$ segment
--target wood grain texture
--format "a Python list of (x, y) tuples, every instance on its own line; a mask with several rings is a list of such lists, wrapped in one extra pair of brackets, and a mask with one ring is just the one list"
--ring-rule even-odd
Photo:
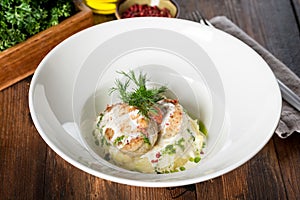
[(104, 180), (85, 173), (66, 162), (50, 149), (48, 149), (47, 160), (47, 167), (45, 175), (45, 196), (49, 199), (91, 199), (128, 200), (132, 199), (136, 200), (153, 199), (191, 199), (196, 199), (195, 185), (190, 185), (182, 187), (170, 188), (154, 188), (138, 187), (120, 184)]
[[(28, 80), (4, 90), (6, 92), (0, 92), (0, 100), (1, 104), (0, 111), (0, 128), (1, 132), (0, 137), (0, 178), (1, 183), (0, 188), (0, 196), (5, 199), (17, 199), (21, 197), (24, 199), (39, 199), (44, 196), (42, 187), (44, 180), (44, 176), (46, 164), (45, 162), (46, 158), (46, 145), (36, 131), (30, 117), (27, 98), (28, 96), (29, 84)], [(9, 106), (11, 102), (14, 102), (13, 106)]]
[[(189, 200), (204, 199), (300, 199), (300, 142), (300, 134), (294, 134), (287, 139), (283, 140), (274, 135), (264, 148), (250, 160), (236, 169), (220, 177), (207, 181), (182, 187), (166, 188), (149, 188), (129, 186), (115, 183), (95, 177), (80, 170), (65, 161), (46, 145), (37, 132), (30, 118), (28, 106), (28, 93), (30, 78), (28, 78), (0, 91), (0, 199), (110, 199), (114, 200), (141, 199), (157, 200), (164, 199), (185, 199)], [(250, 1), (242, 0), (226, 0), (222, 1), (216, 0), (182, 0), (181, 16), (185, 18), (185, 13), (200, 9), (208, 19), (217, 15), (225, 15), (238, 25), (246, 32), (269, 50), (296, 72), (300, 67), (299, 52), (299, 25), (297, 21), (299, 8), (299, 0), (272, 0), (268, 1), (254, 0)]]
[[(201, 196), (204, 199), (273, 199), (285, 199), (286, 195), (285, 186), (283, 183), (282, 177), (281, 170), (278, 165), (276, 152), (274, 146), (272, 139), (260, 152), (260, 153), (246, 163), (235, 170), (225, 175), (206, 182), (197, 184), (197, 196)], [(267, 191), (273, 191), (271, 192), (265, 192)]]
[(59, 24), (37, 34), (33, 36), (25, 41), (10, 48), (0, 53), (0, 91), (5, 88), (23, 79), (28, 76), (33, 74), (38, 65), (48, 52), (65, 39), (74, 34), (80, 31), (93, 25), (94, 23), (92, 12), (90, 9), (82, 9), (81, 11), (65, 20)]
[(274, 144), (275, 144), (278, 161), (278, 166), (280, 169), (286, 192), (287, 199), (300, 199), (300, 184), (299, 186), (300, 180), (300, 172), (299, 168), (300, 164), (300, 134), (295, 134), (285, 140), (280, 139), (277, 137), (274, 138)]

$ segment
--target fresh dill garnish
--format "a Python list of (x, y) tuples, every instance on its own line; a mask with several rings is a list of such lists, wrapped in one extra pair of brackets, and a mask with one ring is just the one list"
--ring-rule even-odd
[[(124, 103), (126, 103), (131, 106), (135, 106), (140, 111), (138, 112), (148, 118), (150, 113), (154, 114), (158, 112), (157, 111), (154, 107), (156, 103), (164, 98), (162, 94), (163, 93), (168, 89), (164, 86), (162, 86), (158, 88), (154, 88), (148, 89), (146, 86), (147, 78), (146, 74), (140, 73), (137, 77), (136, 74), (131, 70), (127, 73), (123, 71), (117, 72), (118, 73), (123, 75), (127, 78), (126, 79), (123, 83), (118, 79), (116, 79), (115, 83), (116, 87), (112, 87), (110, 90), (110, 94), (116, 91), (118, 91), (121, 99)], [(133, 91), (129, 91), (129, 87), (132, 82), (136, 87), (131, 90)]]

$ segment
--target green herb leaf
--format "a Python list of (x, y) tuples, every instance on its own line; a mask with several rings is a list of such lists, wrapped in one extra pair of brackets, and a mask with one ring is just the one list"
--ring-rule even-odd
[(185, 147), (183, 143), (185, 142), (184, 138), (182, 138), (175, 143), (175, 144), (181, 148), (182, 150), (183, 152), (185, 148)]
[(208, 133), (208, 132), (206, 128), (206, 127), (202, 121), (198, 120), (199, 129), (206, 137)]
[(146, 134), (141, 133), (143, 138), (144, 143), (147, 144), (151, 145), (149, 138), (145, 135)]
[(48, 28), (53, 25), (57, 24), (74, 13), (75, 13), (75, 7), (72, 0), (54, 0), (56, 1), (48, 0), (1, 0), (0, 3), (0, 51), (2, 51), (21, 42), (38, 33)]
[(114, 142), (115, 145), (117, 145), (121, 142), (122, 142), (125, 137), (125, 135), (123, 135), (118, 137), (117, 137)]
[(163, 153), (171, 155), (176, 153), (176, 150), (174, 146), (170, 144), (171, 145), (167, 145), (164, 150)]
[[(149, 114), (152, 113), (156, 113), (157, 111), (154, 107), (156, 103), (164, 98), (162, 94), (163, 93), (165, 92), (167, 88), (163, 86), (158, 88), (148, 89), (147, 89), (146, 85), (147, 79), (146, 74), (144, 74), (140, 73), (137, 77), (133, 71), (129, 71), (128, 73), (121, 71), (122, 72), (118, 72), (126, 77), (126, 80), (122, 83), (118, 78), (115, 82), (116, 87), (112, 87), (110, 90), (110, 94), (116, 91), (118, 91), (121, 99), (123, 102), (129, 104), (130, 106), (134, 106), (138, 108), (140, 113), (145, 116), (149, 118)], [(130, 92), (129, 89), (130, 83), (132, 83), (136, 86)]]

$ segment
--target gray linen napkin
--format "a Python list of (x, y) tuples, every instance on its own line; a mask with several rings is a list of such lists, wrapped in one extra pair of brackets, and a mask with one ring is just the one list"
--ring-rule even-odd
[[(300, 78), (295, 74), (285, 65), (262, 46), (253, 39), (226, 17), (222, 16), (218, 16), (211, 19), (210, 21), (215, 27), (228, 33), (239, 39), (254, 49), (257, 53), (261, 55), (262, 57), (268, 64), (277, 78), (287, 85), (291, 89), (300, 96)], [(287, 103), (288, 102), (283, 101), (282, 106), (282, 111), (280, 120), (277, 128), (275, 132), (280, 138), (286, 138), (294, 132), (300, 133), (300, 112), (299, 112)]]

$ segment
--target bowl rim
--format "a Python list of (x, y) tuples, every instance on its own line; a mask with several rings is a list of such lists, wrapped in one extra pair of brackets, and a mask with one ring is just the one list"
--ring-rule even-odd
[[(130, 180), (120, 177), (116, 177), (93, 171), (84, 165), (77, 162), (68, 157), (64, 152), (58, 149), (47, 139), (47, 135), (44, 134), (42, 126), (39, 125), (38, 116), (34, 114), (35, 109), (33, 103), (32, 97), (34, 90), (33, 86), (38, 83), (37, 75), (33, 77), (29, 92), (29, 104), (31, 115), (40, 134), (49, 146), (64, 159), (75, 166), (82, 170), (101, 178), (109, 180), (120, 183), (137, 186), (154, 187), (167, 187), (180, 186), (188, 184), (196, 183), (208, 180), (210, 178), (214, 178), (224, 174), (235, 169), (247, 161), (255, 155), (257, 154), (268, 141), (273, 134), (280, 116), (280, 112), (278, 112), (278, 108), (281, 107), (281, 100), (280, 91), (276, 82), (275, 76), (271, 75), (271, 70), (267, 68), (267, 64), (260, 58), (260, 65), (264, 65), (264, 72), (269, 74), (269, 81), (272, 81), (274, 87), (275, 85), (277, 101), (275, 102), (277, 106), (276, 115), (276, 119), (272, 118), (276, 121), (276, 124), (272, 124), (272, 128), (270, 125), (267, 129), (270, 133), (265, 133), (262, 138), (263, 140), (259, 142), (260, 143), (254, 147), (257, 147), (246, 154), (242, 159), (229, 166), (225, 166), (222, 170), (211, 173), (213, 174), (208, 174), (202, 177), (195, 177), (192, 179), (183, 180), (179, 181), (178, 180), (174, 180), (167, 182), (162, 182), (159, 180), (151, 182), (147, 182), (138, 180)], [(240, 43), (241, 41), (234, 39), (229, 35), (221, 31), (212, 29), (209, 32), (219, 33), (220, 39), (224, 37), (231, 41), (234, 41), (249, 52), (250, 50), (252, 56), (257, 55), (254, 51), (244, 44)], [(36, 75), (40, 73), (43, 67), (38, 67)], [(127, 21), (134, 21), (145, 20), (145, 19), (131, 19)], [(162, 20), (170, 22), (176, 19), (166, 19)], [(150, 21), (157, 22), (157, 19), (148, 19)], [(210, 27), (203, 27), (204, 30), (208, 31), (209, 28)], [(77, 35), (72, 37), (73, 38), (78, 36), (83, 33), (78, 33)], [(53, 51), (45, 58), (46, 60), (53, 52)], [(185, 22), (190, 24), (195, 22)], [(197, 24), (197, 28), (202, 27)], [(96, 28), (91, 28), (88, 30), (93, 30)], [(61, 44), (57, 46), (61, 48)], [(179, 18), (175, 20), (178, 22)], [(111, 23), (118, 23), (116, 21)], [(45, 60), (41, 61), (45, 63)], [(66, 42), (63, 42), (64, 45)], [(70, 39), (66, 40), (69, 41)]]

